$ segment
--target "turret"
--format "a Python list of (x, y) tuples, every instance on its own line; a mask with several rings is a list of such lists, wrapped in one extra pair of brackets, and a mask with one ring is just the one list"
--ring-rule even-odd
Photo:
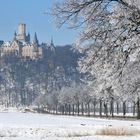
[(51, 37), (51, 44), (50, 44), (53, 48), (54, 46), (53, 37), (52, 39)]
[(37, 37), (36, 31), (35, 33), (33, 43), (34, 44), (38, 46), (39, 44)]
[(29, 44), (30, 40), (30, 33), (28, 33), (28, 35), (26, 37), (26, 42), (28, 42)]
[(53, 38), (51, 38), (51, 40), (50, 47), (49, 47), (51, 51), (55, 52), (55, 46), (53, 40)]
[(14, 36), (14, 40), (16, 40), (17, 36), (17, 34), (15, 30)]

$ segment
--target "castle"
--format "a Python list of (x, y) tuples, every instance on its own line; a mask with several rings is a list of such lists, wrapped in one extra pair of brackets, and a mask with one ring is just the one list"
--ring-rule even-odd
[(30, 38), (30, 34), (26, 35), (26, 24), (20, 23), (18, 27), (18, 35), (15, 31), (14, 37), (12, 41), (4, 42), (2, 43), (0, 48), (1, 54), (2, 55), (13, 53), (18, 56), (24, 59), (28, 59), (28, 58), (33, 60), (36, 59), (42, 58), (43, 53), (43, 49), (39, 43), (37, 38), (37, 34), (35, 33), (33, 41), (31, 42)]

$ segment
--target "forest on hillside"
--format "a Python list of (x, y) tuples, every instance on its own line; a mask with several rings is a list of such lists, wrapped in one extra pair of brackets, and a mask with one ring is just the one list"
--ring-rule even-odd
[(72, 82), (78, 83), (80, 80), (80, 75), (76, 68), (77, 66), (77, 61), (80, 56), (80, 53), (73, 52), (72, 48), (73, 47), (69, 45), (67, 46), (56, 47), (53, 51), (49, 48), (47, 48), (43, 49), (43, 57), (39, 59), (34, 60), (27, 58), (27, 59), (19, 57), (19, 56), (14, 53), (8, 53), (0, 57), (0, 63), (0, 105), (8, 107), (15, 106), (26, 106), (35, 105), (35, 101), (39, 99), (41, 96), (50, 94), (54, 91), (60, 90), (63, 86), (70, 86)]

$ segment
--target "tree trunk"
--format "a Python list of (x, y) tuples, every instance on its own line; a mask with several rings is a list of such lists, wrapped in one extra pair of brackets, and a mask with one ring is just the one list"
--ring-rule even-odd
[(90, 102), (88, 102), (87, 106), (88, 104), (88, 116), (90, 116)]
[(113, 118), (114, 116), (114, 104), (113, 99), (112, 97), (110, 104), (110, 113), (112, 116)]
[(117, 100), (117, 114), (119, 114), (119, 104)]
[(64, 107), (65, 107), (64, 111), (65, 109), (65, 115), (67, 115), (67, 105), (66, 103)]
[(134, 100), (133, 105), (133, 116), (135, 116), (136, 105)]
[(58, 108), (56, 103), (56, 114), (58, 114)]
[(82, 107), (81, 105), (82, 109), (82, 115), (84, 115), (84, 106), (82, 101)]
[(94, 111), (94, 115), (96, 115), (96, 102), (95, 99), (93, 104), (94, 106), (93, 107)]
[(107, 118), (108, 116), (108, 110), (107, 103), (104, 103), (104, 112), (106, 116)]
[(74, 107), (74, 103), (72, 106), (72, 111), (74, 116), (74, 109), (75, 111)]
[(124, 100), (123, 105), (123, 115), (125, 118), (126, 112), (126, 102)]
[(80, 111), (79, 108), (79, 102), (78, 100), (77, 106), (77, 110), (78, 116)]
[(84, 111), (86, 115), (87, 113), (87, 105), (85, 103), (85, 108)]
[(71, 113), (71, 105), (69, 103), (69, 116)]
[(140, 119), (140, 98), (138, 96), (137, 103), (137, 119)]
[(62, 115), (64, 115), (64, 106), (62, 106)]
[(101, 118), (102, 115), (102, 100), (100, 100), (100, 109), (99, 112)]

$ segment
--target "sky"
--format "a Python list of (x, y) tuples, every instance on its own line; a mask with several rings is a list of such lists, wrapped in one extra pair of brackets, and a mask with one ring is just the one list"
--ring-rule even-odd
[(26, 25), (26, 33), (30, 32), (31, 36), (31, 38), (32, 40), (35, 32), (36, 32), (40, 43), (43, 42), (49, 43), (51, 39), (52, 37), (53, 39), (55, 44), (58, 45), (72, 44), (73, 43), (76, 41), (77, 33), (77, 31), (68, 29), (66, 26), (61, 27), (63, 28), (58, 29), (55, 24), (53, 19), (50, 15), (44, 14), (44, 12), (49, 10), (55, 1), (56, 0), (0, 0), (0, 40), (8, 41), (13, 39), (13, 36), (15, 31), (18, 32), (18, 24), (21, 23), (25, 23)]

